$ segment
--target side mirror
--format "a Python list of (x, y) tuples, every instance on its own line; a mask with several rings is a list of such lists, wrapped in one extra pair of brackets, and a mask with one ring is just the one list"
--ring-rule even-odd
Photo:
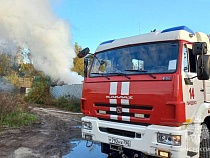
[(84, 60), (84, 77), (87, 77), (88, 70), (88, 66), (89, 62), (88, 58), (85, 57)]
[(80, 58), (82, 58), (86, 56), (88, 53), (89, 55), (90, 49), (88, 47), (84, 49), (80, 52), (79, 52), (77, 56)]
[(197, 76), (199, 80), (207, 80), (209, 79), (210, 71), (210, 55), (203, 55), (198, 57), (197, 66)]
[(89, 68), (94, 56), (94, 54), (88, 53), (89, 54), (85, 56), (84, 61), (84, 77), (87, 77), (88, 71)]
[(196, 55), (202, 55), (203, 53), (203, 55), (207, 53), (207, 43), (205, 42), (196, 42), (194, 44), (193, 42), (193, 47), (192, 51), (193, 49), (193, 54)]

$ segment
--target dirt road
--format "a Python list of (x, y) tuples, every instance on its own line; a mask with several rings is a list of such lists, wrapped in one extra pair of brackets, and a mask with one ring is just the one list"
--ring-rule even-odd
[(81, 124), (80, 119), (81, 121), (82, 114), (76, 114), (67, 112), (59, 111), (53, 109), (33, 108), (32, 110), (39, 116), (40, 120), (31, 126), (17, 129), (13, 129), (1, 132), (0, 133), (0, 158), (51, 158), (59, 158), (69, 152), (71, 148), (69, 141), (72, 138), (81, 138)]

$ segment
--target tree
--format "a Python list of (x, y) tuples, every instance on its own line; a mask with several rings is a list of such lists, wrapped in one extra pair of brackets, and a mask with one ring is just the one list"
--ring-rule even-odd
[(1, 55), (0, 53), (0, 76), (4, 76), (8, 74), (10, 67), (10, 56), (7, 54), (2, 53)]
[[(74, 66), (71, 70), (78, 73), (79, 75), (84, 76), (84, 59), (82, 58), (78, 58), (77, 55), (73, 60), (73, 62)], [(75, 51), (76, 55), (83, 49), (76, 43), (75, 44)]]
[(30, 63), (22, 63), (18, 66), (20, 66), (19, 72), (20, 74), (24, 74), (24, 77), (32, 77), (38, 75), (38, 71), (36, 70), (35, 70), (34, 66)]

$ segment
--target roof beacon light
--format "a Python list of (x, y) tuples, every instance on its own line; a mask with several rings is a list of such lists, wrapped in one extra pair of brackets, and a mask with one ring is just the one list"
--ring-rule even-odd
[(173, 31), (184, 30), (190, 33), (190, 34), (194, 34), (194, 32), (192, 30), (185, 26), (179, 26), (177, 27), (169, 28), (162, 31), (161, 33), (164, 33)]
[(111, 43), (115, 40), (110, 40), (108, 41), (102, 42), (100, 45)]

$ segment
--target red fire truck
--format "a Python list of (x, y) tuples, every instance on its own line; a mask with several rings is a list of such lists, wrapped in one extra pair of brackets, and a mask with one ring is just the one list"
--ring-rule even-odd
[(151, 157), (149, 156), (172, 158), (206, 157), (210, 156), (209, 127), (210, 129), (210, 83), (209, 79), (210, 69), (210, 55), (209, 39), (206, 34), (199, 32), (195, 32), (185, 26), (178, 26), (161, 31), (157, 31), (126, 38), (111, 40), (101, 43), (94, 54), (89, 54), (89, 48), (85, 48), (77, 56), (84, 57), (85, 73), (81, 103), (81, 110), (85, 116), (82, 119), (82, 137), (87, 140), (101, 143), (101, 148), (102, 152), (107, 154), (111, 157)]

